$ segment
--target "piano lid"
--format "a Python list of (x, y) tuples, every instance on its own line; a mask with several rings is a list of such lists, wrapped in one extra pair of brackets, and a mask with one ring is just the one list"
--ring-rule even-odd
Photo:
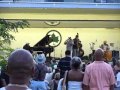
[(43, 38), (32, 47), (44, 46), (49, 45), (49, 44), (51, 41), (49, 36), (51, 35), (47, 35)]

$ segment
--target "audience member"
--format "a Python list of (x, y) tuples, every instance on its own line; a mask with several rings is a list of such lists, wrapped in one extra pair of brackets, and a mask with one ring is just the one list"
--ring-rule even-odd
[(43, 64), (39, 64), (35, 66), (35, 72), (33, 78), (34, 79), (30, 81), (30, 88), (33, 90), (47, 90), (48, 85), (49, 84), (44, 81), (46, 73), (47, 73), (47, 67)]
[(57, 90), (59, 79), (60, 81), (60, 73), (56, 73), (53, 79), (50, 84), (51, 88), (51, 90)]
[(45, 63), (46, 62), (46, 58), (44, 53), (41, 51), (42, 52), (38, 52), (36, 58), (35, 59), (36, 63)]
[[(83, 76), (84, 76), (81, 70), (80, 69), (80, 64), (82, 63), (80, 58), (78, 57), (73, 57), (73, 59), (71, 61), (71, 70), (67, 72), (66, 81), (66, 86), (67, 90), (82, 90), (82, 86)], [(65, 81), (65, 76), (63, 80), (63, 81), (59, 82), (58, 89), (58, 90), (62, 90), (62, 87), (64, 79)]]
[(86, 64), (83, 64), (82, 67), (82, 71), (85, 72)]
[(59, 61), (58, 65), (58, 69), (60, 69), (60, 78), (63, 78), (64, 76), (64, 74), (66, 70), (70, 70), (70, 65), (71, 57), (70, 56), (71, 54), (69, 50), (68, 50), (64, 52), (66, 53), (65, 54), (66, 56)]
[(8, 59), (7, 73), (8, 73), (10, 79), (10, 83), (5, 87), (1, 88), (0, 90), (32, 90), (28, 88), (29, 81), (33, 75), (34, 69), (33, 57), (31, 56), (33, 55), (29, 54), (31, 53), (23, 49), (18, 49), (13, 52), (12, 53)]
[(53, 60), (51, 66), (53, 71), (54, 69), (56, 68), (54, 68), (57, 64), (56, 60)]
[(1, 70), (1, 75), (0, 76), (3, 82), (4, 81), (6, 82), (4, 82), (7, 86), (9, 83), (9, 75), (8, 77), (7, 72), (5, 68)]
[(48, 72), (47, 72), (45, 76), (45, 79), (49, 84), (52, 80), (52, 74), (53, 76), (52, 68), (50, 64), (50, 62), (46, 62)]
[(115, 90), (120, 90), (120, 70), (119, 70), (116, 75), (116, 86)]
[(120, 70), (120, 60), (118, 60), (117, 62), (116, 60), (116, 65), (114, 66), (114, 70), (115, 76)]
[(99, 50), (96, 50), (94, 55), (95, 59), (95, 61), (87, 66), (86, 68), (84, 77), (83, 82), (84, 86), (84, 90), (114, 90), (115, 78), (112, 67), (108, 64), (104, 62), (104, 61), (103, 57), (104, 53), (102, 49), (97, 49)]

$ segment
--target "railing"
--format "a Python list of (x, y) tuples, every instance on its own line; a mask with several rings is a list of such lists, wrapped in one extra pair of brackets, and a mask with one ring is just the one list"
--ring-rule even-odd
[(69, 2), (73, 3), (71, 2), (84, 3), (120, 3), (120, 0), (0, 0), (0, 2), (6, 3), (9, 2), (14, 2), (12, 3), (19, 2), (27, 2), (25, 3), (29, 2), (40, 3), (44, 2), (42, 3), (53, 2)]

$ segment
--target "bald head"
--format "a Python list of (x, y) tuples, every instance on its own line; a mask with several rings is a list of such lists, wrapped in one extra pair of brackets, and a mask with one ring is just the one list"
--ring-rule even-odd
[(103, 50), (99, 48), (99, 49), (96, 50), (94, 55), (96, 60), (96, 61), (100, 61), (103, 60), (104, 51)]
[(21, 66), (21, 67), (25, 65), (30, 64), (32, 65), (33, 63), (33, 58), (31, 54), (31, 53), (26, 50), (22, 49), (18, 49), (14, 51), (13, 51), (8, 59), (8, 65), (12, 66), (10, 65), (13, 64), (13, 66), (17, 64), (19, 64), (16, 66)]
[(14, 77), (15, 78), (20, 78), (20, 79), (25, 77), (29, 77), (31, 75), (29, 75), (31, 71), (34, 66), (33, 62), (33, 58), (31, 54), (31, 53), (26, 50), (22, 49), (18, 49), (14, 51), (13, 51), (8, 59), (8, 73), (9, 75)]

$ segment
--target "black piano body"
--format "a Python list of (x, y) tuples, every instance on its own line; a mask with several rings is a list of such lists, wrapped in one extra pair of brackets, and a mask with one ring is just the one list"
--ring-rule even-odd
[(52, 56), (50, 56), (53, 51), (54, 51), (54, 47), (53, 47), (49, 45), (52, 41), (50, 40), (49, 35), (47, 35), (43, 38), (32, 47), (30, 48), (34, 51), (43, 51), (43, 52), (45, 55), (45, 57), (48, 53), (49, 55), (50, 58)]

